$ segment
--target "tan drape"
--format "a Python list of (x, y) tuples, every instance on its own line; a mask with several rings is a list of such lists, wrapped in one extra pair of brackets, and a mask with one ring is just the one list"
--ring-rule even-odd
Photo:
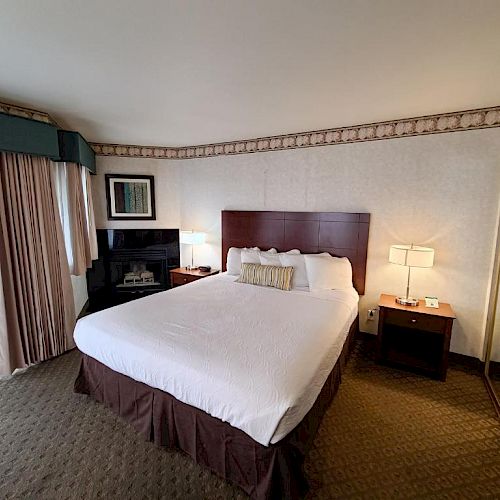
[(98, 247), (93, 202), (92, 191), (92, 187), (91, 176), (89, 170), (82, 166), (82, 170), (85, 181), (86, 189), (87, 213), (88, 234), (89, 238), (91, 260), (95, 260), (98, 259)]
[(74, 346), (72, 335), (75, 321), (75, 316), (71, 282), (50, 164), (47, 159), (22, 155), (0, 153), (0, 266), (5, 306), (9, 360), (0, 367), (3, 374), (10, 373), (15, 369), (39, 362), (61, 353)]
[(86, 269), (92, 267), (92, 262), (87, 224), (86, 206), (84, 196), (80, 166), (71, 163), (67, 163), (68, 201), (69, 214), (71, 227), (71, 240), (73, 255), (73, 265), (72, 274), (79, 276), (86, 273)]

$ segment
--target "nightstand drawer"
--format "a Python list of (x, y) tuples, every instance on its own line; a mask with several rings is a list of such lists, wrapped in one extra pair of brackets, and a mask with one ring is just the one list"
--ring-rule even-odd
[(178, 285), (183, 285), (197, 280), (201, 278), (194, 276), (186, 275), (175, 273), (171, 273), (172, 279), (172, 284), (173, 286)]
[(444, 318), (418, 313), (413, 313), (410, 311), (402, 311), (394, 309), (387, 309), (385, 323), (402, 327), (421, 330), (438, 333), (444, 333), (446, 326), (446, 319)]

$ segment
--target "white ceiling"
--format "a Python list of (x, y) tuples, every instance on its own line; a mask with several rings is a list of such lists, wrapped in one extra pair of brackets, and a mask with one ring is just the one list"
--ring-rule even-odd
[(114, 143), (182, 146), (357, 124), (500, 104), (500, 0), (140, 0), (0, 0), (0, 99), (49, 112), (62, 126), (78, 130), (90, 141)]

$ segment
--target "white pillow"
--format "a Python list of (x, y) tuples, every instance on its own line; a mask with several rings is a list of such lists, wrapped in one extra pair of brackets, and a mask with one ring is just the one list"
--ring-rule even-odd
[(241, 252), (248, 249), (245, 247), (243, 248), (231, 247), (228, 251), (226, 263), (226, 269), (228, 274), (233, 275), (240, 275), (241, 271)]
[(270, 255), (277, 254), (277, 250), (273, 248), (266, 251), (262, 251), (257, 247), (250, 249), (243, 249), (241, 253), (241, 263), (261, 264), (260, 259), (260, 255)]
[(282, 267), (280, 259), (281, 254), (277, 253), (275, 253), (261, 252), (259, 256), (261, 265), (270, 265), (275, 266)]
[[(283, 267), (281, 261), (281, 256), (285, 254), (285, 253), (273, 253), (267, 252), (260, 252), (260, 265), (272, 265), (274, 266)], [(292, 249), (294, 250), (289, 250), (286, 254), (294, 255), (296, 254), (300, 254), (300, 250)], [(275, 249), (270, 249), (273, 250)]]
[(260, 264), (260, 250), (250, 249), (243, 249), (241, 252), (241, 263), (243, 263)]
[(304, 255), (304, 257), (310, 291), (352, 288), (352, 269), (350, 261), (346, 257), (340, 258), (333, 257), (328, 254), (310, 255)]
[(292, 288), (297, 288), (308, 287), (309, 284), (305, 264), (304, 255), (298, 254), (291, 254), (287, 253), (285, 254), (280, 254), (280, 261), (282, 266), (285, 267), (291, 266), (294, 267), (294, 271), (292, 281)]

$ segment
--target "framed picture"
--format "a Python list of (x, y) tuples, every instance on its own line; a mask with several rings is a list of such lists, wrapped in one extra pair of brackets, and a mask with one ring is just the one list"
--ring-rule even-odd
[(154, 176), (138, 175), (105, 174), (108, 220), (155, 220)]

